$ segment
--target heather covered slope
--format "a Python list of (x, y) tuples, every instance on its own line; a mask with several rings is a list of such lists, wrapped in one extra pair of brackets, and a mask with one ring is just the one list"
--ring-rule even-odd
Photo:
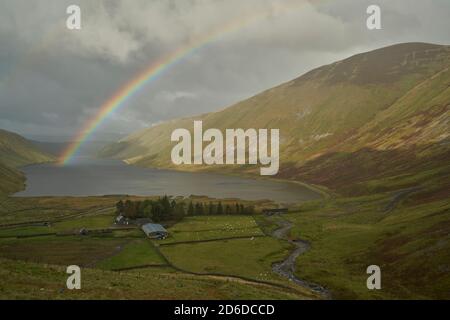
[[(361, 54), (314, 70), (294, 80), (264, 92), (221, 111), (186, 119), (170, 121), (134, 134), (119, 142), (109, 146), (102, 152), (103, 156), (123, 159), (133, 164), (160, 167), (174, 167), (170, 160), (170, 152), (173, 145), (170, 141), (170, 135), (174, 128), (192, 128), (193, 119), (204, 121), (204, 128), (279, 128), (281, 136), (279, 177), (320, 184), (337, 189), (347, 189), (349, 182), (358, 183), (373, 179), (407, 172), (444, 166), (449, 151), (448, 134), (448, 120), (450, 113), (450, 91), (448, 85), (450, 81), (450, 47), (423, 43), (406, 43), (392, 46)], [(230, 170), (251, 173), (259, 173), (255, 167), (186, 167), (177, 169), (194, 170)]]
[(53, 160), (53, 157), (39, 150), (34, 144), (17, 134), (0, 129), (0, 181), (2, 182), (0, 186), (0, 196), (14, 192), (22, 189), (25, 179), (21, 172), (16, 169), (18, 167), (34, 163), (48, 162)]
[[(400, 175), (413, 175), (419, 172), (425, 172), (435, 170), (440, 176), (442, 183), (446, 180), (441, 178), (449, 175), (448, 161), (450, 154), (449, 125), (448, 121), (450, 114), (450, 72), (447, 64), (445, 68), (415, 85), (391, 105), (377, 114), (374, 118), (359, 128), (348, 138), (340, 142), (336, 146), (327, 148), (327, 151), (308, 161), (289, 173), (295, 177), (300, 178), (352, 193), (357, 191), (345, 187), (353, 183), (361, 184), (361, 182)], [(283, 174), (288, 174), (290, 170), (288, 169)]]

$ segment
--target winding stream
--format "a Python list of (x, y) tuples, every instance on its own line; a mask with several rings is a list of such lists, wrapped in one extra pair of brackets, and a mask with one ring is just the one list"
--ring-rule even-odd
[[(286, 241), (293, 245), (295, 248), (287, 258), (282, 262), (273, 264), (272, 269), (274, 272), (283, 277), (287, 278), (291, 281), (320, 295), (325, 299), (331, 299), (331, 294), (327, 289), (317, 284), (300, 279), (295, 276), (296, 258), (310, 249), (310, 243), (304, 240), (299, 239), (295, 240), (290, 240), (288, 237), (289, 231), (292, 229), (293, 225), (290, 221), (283, 219), (273, 221), (278, 224), (279, 228), (272, 233), (272, 236), (278, 239)], [(279, 214), (275, 216), (281, 217)]]

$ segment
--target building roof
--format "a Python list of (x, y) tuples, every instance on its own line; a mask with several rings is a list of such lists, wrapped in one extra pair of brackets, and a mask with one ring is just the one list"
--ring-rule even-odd
[(148, 234), (160, 232), (164, 233), (168, 233), (168, 232), (162, 225), (158, 224), (147, 223), (149, 224), (143, 224), (142, 229), (143, 231)]

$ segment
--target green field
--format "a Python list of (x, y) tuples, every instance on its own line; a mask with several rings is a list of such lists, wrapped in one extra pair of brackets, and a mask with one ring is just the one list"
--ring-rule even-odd
[(118, 198), (108, 197), (88, 197), (84, 198), (64, 197), (23, 198), (15, 198), (0, 195), (0, 226), (9, 225), (15, 225), (23, 223), (28, 224), (32, 222), (59, 222), (62, 220), (70, 220), (84, 216), (104, 214), (108, 214), (112, 217), (115, 211), (115, 204)]
[(268, 237), (256, 238), (228, 240), (207, 242), (201, 242), (193, 244), (183, 244), (167, 246), (162, 246), (161, 250), (171, 263), (178, 267), (191, 272), (210, 274), (226, 274), (245, 277), (257, 280), (266, 281), (272, 280), (277, 281), (284, 280), (271, 271), (271, 267), (272, 263), (283, 260), (289, 251), (289, 247), (278, 240)]
[(165, 240), (158, 242), (159, 249), (171, 264), (186, 271), (203, 274), (223, 274), (244, 277), (261, 281), (286, 282), (272, 271), (271, 267), (273, 263), (283, 260), (289, 254), (290, 246), (286, 243), (264, 235), (252, 216), (203, 216), (201, 217), (189, 217), (169, 229), (171, 236)]
[(108, 215), (91, 216), (72, 219), (54, 223), (47, 226), (43, 225), (8, 228), (0, 229), (0, 238), (11, 236), (12, 237), (37, 235), (49, 233), (75, 233), (84, 228), (95, 229), (106, 229), (112, 227), (114, 219), (112, 215), (108, 214)]
[(182, 222), (177, 224), (169, 229), (171, 235), (166, 239), (159, 242), (162, 244), (190, 241), (201, 241), (215, 239), (238, 237), (245, 237), (260, 236), (263, 234), (252, 216), (198, 216), (196, 217), (187, 217)]
[(125, 245), (119, 253), (113, 256), (102, 261), (96, 265), (97, 268), (111, 270), (123, 269), (142, 266), (151, 265), (165, 265), (165, 261), (154, 248), (150, 241), (146, 239), (141, 240), (137, 240), (129, 243)]
[(52, 236), (42, 237), (20, 239), (2, 239), (0, 242), (0, 257), (11, 259), (50, 264), (66, 265), (67, 266), (72, 264), (89, 267), (93, 266), (98, 262), (120, 251), (122, 246), (127, 244), (127, 239), (98, 238), (94, 237), (68, 236), (61, 237)]

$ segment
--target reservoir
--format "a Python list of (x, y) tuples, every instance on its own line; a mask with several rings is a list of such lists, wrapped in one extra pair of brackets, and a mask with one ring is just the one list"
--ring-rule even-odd
[(43, 164), (27, 166), (21, 169), (26, 174), (26, 189), (14, 196), (26, 197), (43, 196), (91, 196), (114, 195), (131, 195), (144, 196), (165, 195), (180, 196), (201, 195), (216, 198), (237, 198), (247, 200), (259, 200), (268, 199), (283, 203), (290, 203), (321, 198), (319, 194), (301, 185), (285, 182), (247, 178), (211, 173), (194, 173), (136, 167), (128, 165), (118, 160), (95, 159), (88, 157), (78, 157), (69, 164), (64, 166), (59, 166), (55, 164)]

